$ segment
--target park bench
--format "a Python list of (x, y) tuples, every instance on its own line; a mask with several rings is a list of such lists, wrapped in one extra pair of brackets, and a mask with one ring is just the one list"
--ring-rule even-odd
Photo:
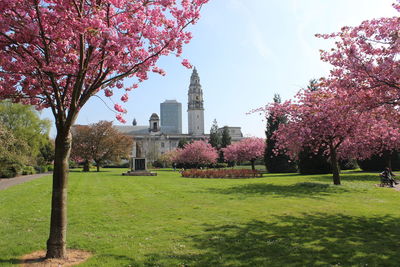
[(387, 177), (383, 177), (385, 176), (380, 175), (380, 180), (381, 184), (380, 182), (380, 187), (389, 186), (391, 186), (390, 179)]
[[(380, 176), (380, 187), (391, 186), (391, 182), (389, 178), (385, 176), (381, 175)], [(395, 179), (392, 180), (394, 180), (393, 184), (398, 184), (396, 183), (400, 182)]]

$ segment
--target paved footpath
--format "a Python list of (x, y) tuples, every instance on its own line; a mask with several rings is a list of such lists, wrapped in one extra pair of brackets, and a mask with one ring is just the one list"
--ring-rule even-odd
[(15, 185), (16, 185), (29, 181), (46, 176), (52, 174), (52, 172), (48, 172), (46, 173), (36, 174), (32, 175), (20, 176), (13, 178), (4, 178), (6, 179), (0, 178), (0, 190), (4, 190)]

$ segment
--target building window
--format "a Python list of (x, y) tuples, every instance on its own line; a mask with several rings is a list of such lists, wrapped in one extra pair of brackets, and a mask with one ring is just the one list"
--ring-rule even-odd
[(156, 131), (157, 131), (157, 122), (154, 122), (153, 125), (153, 130)]
[(164, 142), (161, 142), (161, 147), (164, 148), (165, 146)]
[(197, 115), (197, 118), (199, 118), (199, 115)]

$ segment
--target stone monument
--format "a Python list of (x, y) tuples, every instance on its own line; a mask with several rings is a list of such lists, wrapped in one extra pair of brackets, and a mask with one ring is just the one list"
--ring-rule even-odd
[(133, 155), (130, 159), (130, 168), (131, 170), (126, 173), (121, 174), (123, 175), (128, 176), (155, 176), (158, 174), (155, 172), (151, 172), (147, 170), (147, 165), (146, 158), (142, 156), (142, 148), (140, 143), (136, 142), (135, 150), (133, 151)]

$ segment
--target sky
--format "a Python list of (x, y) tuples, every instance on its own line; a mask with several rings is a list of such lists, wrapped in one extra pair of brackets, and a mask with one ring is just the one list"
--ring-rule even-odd
[[(316, 38), (314, 34), (337, 32), (344, 25), (355, 26), (367, 19), (396, 16), (397, 12), (392, 7), (393, 0), (282, 0), (278, 1), (266, 0), (211, 0), (202, 8), (202, 16), (198, 23), (190, 28), (193, 34), (193, 40), (185, 48), (181, 59), (173, 55), (161, 58), (158, 65), (166, 71), (167, 75), (150, 74), (149, 79), (141, 84), (139, 88), (131, 92), (129, 101), (123, 105), (129, 112), (124, 116), (130, 126), (135, 117), (138, 125), (147, 125), (152, 113), (160, 114), (160, 104), (166, 100), (174, 99), (182, 103), (182, 113), (183, 132), (187, 134), (187, 93), (192, 70), (187, 69), (181, 65), (182, 58), (186, 58), (198, 69), (204, 96), (205, 116), (205, 131), (208, 133), (215, 118), (220, 127), (227, 125), (241, 127), (244, 136), (264, 137), (265, 125), (264, 116), (257, 113), (247, 114), (253, 109), (264, 106), (272, 101), (274, 94), (278, 93), (284, 101), (291, 98), (302, 88), (306, 87), (310, 79), (326, 76), (329, 71), (329, 65), (320, 61), (319, 50), (332, 48), (332, 42)], [(81, 111), (76, 124), (89, 124), (104, 120), (114, 121), (115, 126), (121, 124), (115, 118), (115, 114), (102, 102), (101, 97), (110, 108), (114, 104), (100, 92), (99, 97), (93, 97)], [(43, 118), (52, 118), (51, 112), (47, 110), (41, 113)], [(134, 81), (126, 80), (125, 85), (131, 85)], [(54, 126), (50, 135), (55, 136)]]

